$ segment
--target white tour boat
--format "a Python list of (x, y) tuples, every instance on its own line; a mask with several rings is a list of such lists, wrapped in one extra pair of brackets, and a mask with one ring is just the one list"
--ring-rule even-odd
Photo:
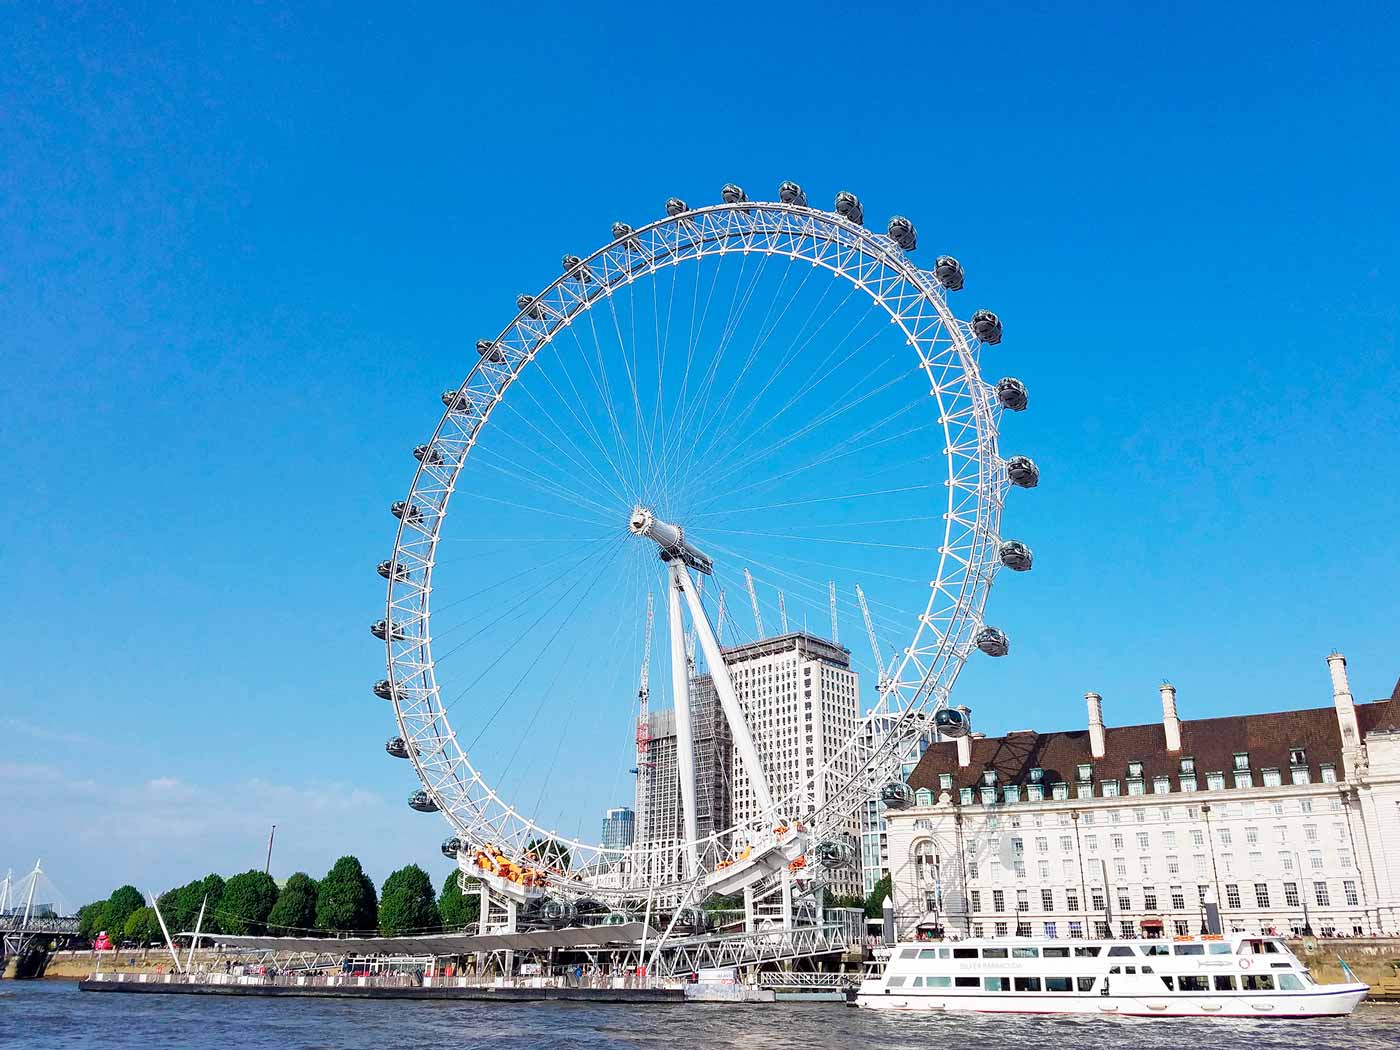
[(1319, 985), (1282, 940), (1276, 937), (1233, 934), (1169, 940), (1057, 940), (1026, 938), (975, 939), (952, 942), (904, 942), (884, 950), (861, 985), (855, 1005), (872, 1009), (1038, 1013), (1072, 1013), (1129, 1016), (1260, 1017), (1300, 1018), (1348, 1015), (1370, 991), (1364, 983)]

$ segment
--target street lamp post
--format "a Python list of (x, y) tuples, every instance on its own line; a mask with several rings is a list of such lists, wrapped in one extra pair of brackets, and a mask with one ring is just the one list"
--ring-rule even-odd
[(1304, 877), (1300, 856), (1297, 850), (1293, 850), (1293, 855), (1297, 872), (1300, 899), (1302, 906), (1304, 923), (1302, 932), (1306, 936), (1313, 936), (1313, 931), (1310, 924), (1306, 881)]

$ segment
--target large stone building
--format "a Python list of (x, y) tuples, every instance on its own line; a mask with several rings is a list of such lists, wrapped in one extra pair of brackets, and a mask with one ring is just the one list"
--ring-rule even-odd
[(1216, 903), (1225, 929), (1352, 934), (1400, 934), (1400, 683), (1391, 699), (1357, 704), (1351, 694), (1343, 656), (1329, 656), (1333, 698), (1331, 707), (1185, 721), (1178, 716), (1174, 686), (1161, 685), (1162, 722), (1107, 728), (1098, 694), (1087, 694), (1088, 729), (1055, 733), (1014, 732), (998, 738), (970, 737), (931, 745), (909, 779), (915, 805), (885, 814), (900, 934), (939, 928), (949, 936), (1171, 936), (1198, 932)]
[[(860, 852), (863, 877), (863, 895), (868, 896), (890, 868), (885, 808), (877, 792), (862, 801), (859, 815), (860, 835)], [(906, 780), (910, 777), (927, 748), (937, 740), (937, 733), (930, 718), (919, 715), (914, 717), (920, 728), (913, 738), (899, 769), (899, 778)], [(897, 715), (872, 715), (862, 728), (864, 754), (870, 754), (884, 737), (893, 731), (898, 719)]]

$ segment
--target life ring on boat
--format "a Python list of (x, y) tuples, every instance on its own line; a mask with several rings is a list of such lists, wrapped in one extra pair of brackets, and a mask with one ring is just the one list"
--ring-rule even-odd
[(1247, 958), (1241, 958), (1238, 962), (1239, 967), (1242, 969), (1249, 969), (1251, 965), (1251, 961)]

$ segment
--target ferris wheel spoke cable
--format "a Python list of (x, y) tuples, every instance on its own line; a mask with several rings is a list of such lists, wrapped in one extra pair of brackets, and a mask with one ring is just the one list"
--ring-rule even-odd
[[(634, 500), (642, 489), (642, 472), (640, 463), (622, 434), (601, 354), (601, 350), (594, 318), (594, 310), (586, 311), (594, 341), (589, 348), (585, 349), (577, 327), (570, 325), (569, 330), (579, 351), (580, 360), (596, 391), (601, 394), (610, 427), (618, 462), (624, 467), (630, 468), (632, 480), (630, 494)], [(594, 372), (592, 363), (588, 359), (591, 352), (599, 367), (598, 374)], [(617, 472), (622, 478), (622, 469), (617, 467)]]
[(757, 506), (729, 509), (721, 509), (692, 514), (692, 519), (743, 514), (750, 514), (766, 510), (781, 509), (820, 503), (843, 502), (856, 499), (930, 489), (935, 487), (927, 484), (908, 485), (857, 493), (846, 493), (830, 496), (807, 498)]
[[(609, 482), (591, 463), (581, 449), (560, 430), (560, 434), (571, 444), (577, 456), (565, 449), (521, 413), (512, 406), (510, 410), (514, 417), (520, 419), (578, 469), (591, 475), (603, 488), (609, 488)], [(528, 445), (520, 438), (510, 433), (509, 438), (525, 453), (531, 457), (540, 455), (539, 450)], [(568, 476), (568, 471), (560, 465), (546, 458), (545, 462), (554, 467), (561, 475)], [(609, 489), (616, 495), (616, 489)], [(595, 504), (601, 508), (603, 504)]]
[[(564, 484), (556, 482), (528, 468), (522, 468), (512, 460), (509, 466), (484, 457), (481, 462), (482, 466), (512, 479), (542, 495), (563, 500), (565, 505), (582, 512), (595, 512), (600, 516), (596, 518), (575, 518), (596, 526), (607, 526), (609, 518), (614, 516), (612, 509)], [(487, 457), (496, 453), (486, 452)], [(532, 509), (521, 505), (520, 509)]]

